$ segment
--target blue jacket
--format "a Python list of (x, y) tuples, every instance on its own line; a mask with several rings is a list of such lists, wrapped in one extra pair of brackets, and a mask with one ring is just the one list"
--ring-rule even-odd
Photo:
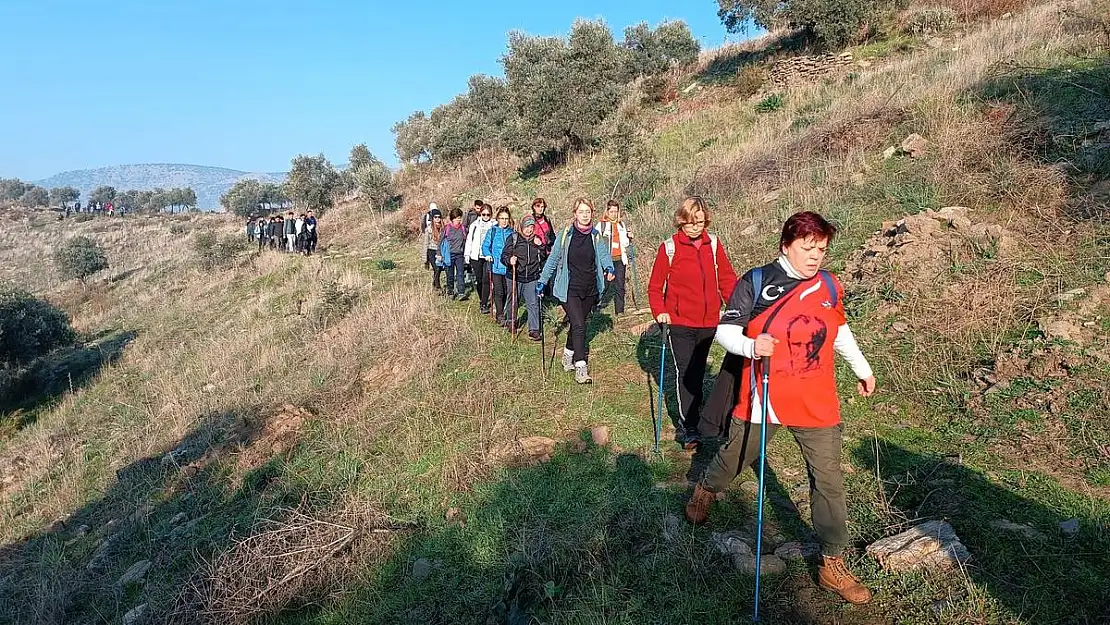
[[(547, 285), (554, 274), (554, 282), (552, 293), (559, 301), (566, 302), (569, 285), (569, 272), (567, 266), (567, 248), (570, 236), (570, 229), (574, 226), (567, 226), (555, 238), (554, 245), (544, 267), (539, 281)], [(614, 273), (611, 252), (608, 241), (595, 226), (591, 233), (595, 249), (596, 269), (596, 276), (599, 295), (605, 293), (605, 273)]]
[(510, 227), (492, 226), (486, 234), (481, 246), (481, 255), (484, 257), (493, 257), (493, 265), (492, 272), (498, 275), (506, 275), (509, 269), (501, 261), (502, 253), (507, 239), (513, 234), (514, 230)]

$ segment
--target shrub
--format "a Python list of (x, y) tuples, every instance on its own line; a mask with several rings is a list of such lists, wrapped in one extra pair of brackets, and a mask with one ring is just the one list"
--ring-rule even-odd
[(768, 96), (755, 105), (755, 109), (757, 113), (768, 113), (780, 110), (785, 106), (785, 96), (782, 94), (776, 93)]
[(393, 260), (389, 259), (382, 259), (377, 261), (376, 265), (377, 269), (382, 270), (393, 270), (397, 268), (396, 264)]
[(952, 9), (947, 7), (932, 7), (915, 10), (909, 17), (904, 27), (907, 32), (917, 36), (939, 33), (950, 29), (955, 25), (957, 18), (956, 12)]
[(309, 320), (313, 326), (322, 329), (346, 316), (355, 306), (360, 298), (357, 290), (345, 288), (333, 280), (324, 283), (322, 287), (321, 300), (312, 310)]
[(84, 236), (77, 236), (68, 240), (55, 252), (54, 260), (63, 279), (75, 278), (83, 282), (90, 276), (109, 267), (108, 259), (101, 247), (91, 238)]
[(237, 235), (229, 235), (221, 237), (211, 230), (205, 230), (196, 234), (193, 243), (193, 249), (197, 254), (202, 268), (211, 269), (226, 266), (239, 253), (247, 248), (247, 244), (243, 238)]
[(71, 343), (75, 340), (75, 334), (70, 326), (67, 314), (49, 302), (37, 298), (26, 291), (9, 286), (0, 286), (0, 366), (19, 366), (30, 362), (56, 348)]
[(736, 89), (740, 98), (747, 98), (752, 96), (759, 92), (766, 80), (766, 74), (761, 66), (753, 64), (746, 64), (737, 73), (735, 81)]

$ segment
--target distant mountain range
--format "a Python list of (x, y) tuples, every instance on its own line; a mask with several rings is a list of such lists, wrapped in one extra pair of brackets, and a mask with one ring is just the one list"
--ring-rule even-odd
[(77, 188), (82, 194), (82, 203), (86, 200), (90, 191), (99, 185), (110, 185), (121, 191), (130, 189), (147, 190), (157, 188), (191, 187), (197, 195), (198, 207), (203, 210), (215, 210), (220, 208), (219, 198), (239, 180), (252, 178), (263, 182), (280, 183), (285, 180), (286, 174), (273, 172), (253, 173), (224, 168), (182, 164), (139, 164), (105, 167), (92, 169), (63, 172), (42, 180), (34, 181), (38, 185), (48, 188), (70, 186)]

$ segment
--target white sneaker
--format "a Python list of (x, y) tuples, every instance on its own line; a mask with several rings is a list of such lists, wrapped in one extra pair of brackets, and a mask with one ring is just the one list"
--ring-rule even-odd
[(565, 347), (562, 357), (562, 364), (564, 371), (568, 372), (575, 371), (574, 354), (573, 350), (567, 350)]
[(592, 379), (588, 373), (588, 367), (586, 361), (579, 361), (574, 363), (575, 377), (575, 381), (580, 384), (588, 384), (592, 383)]

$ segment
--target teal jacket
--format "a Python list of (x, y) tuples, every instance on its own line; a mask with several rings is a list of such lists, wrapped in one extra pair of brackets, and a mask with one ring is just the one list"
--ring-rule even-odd
[(510, 227), (503, 227), (494, 225), (487, 231), (481, 246), (481, 255), (485, 257), (492, 257), (492, 273), (502, 276), (508, 274), (508, 268), (501, 261), (502, 252), (507, 240), (515, 231)]
[[(559, 232), (555, 239), (553, 247), (544, 267), (539, 281), (544, 284), (548, 284), (554, 274), (554, 281), (552, 293), (559, 301), (566, 302), (569, 285), (569, 274), (567, 266), (567, 247), (569, 243), (571, 225)], [(596, 277), (599, 295), (605, 293), (605, 273), (614, 273), (611, 250), (608, 241), (595, 226), (591, 233), (595, 248), (596, 270)]]

